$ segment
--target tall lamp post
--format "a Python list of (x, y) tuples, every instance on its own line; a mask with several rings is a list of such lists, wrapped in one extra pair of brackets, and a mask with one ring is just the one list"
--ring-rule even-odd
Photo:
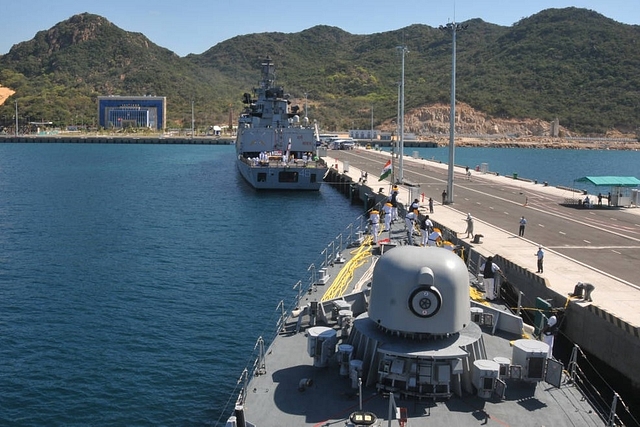
[(18, 102), (16, 99), (15, 104), (15, 135), (17, 138), (18, 134), (19, 119), (18, 116)]
[(194, 107), (194, 100), (192, 100), (191, 103), (191, 138), (193, 139), (195, 136), (195, 126)]
[(456, 90), (455, 86), (456, 76), (456, 35), (457, 31), (465, 30), (469, 25), (457, 24), (454, 22), (439, 27), (440, 30), (451, 32), (452, 36), (452, 67), (451, 90), (450, 124), (449, 156), (447, 188), (447, 196), (446, 203), (449, 204), (453, 203), (454, 159), (455, 161), (455, 108)]
[(400, 87), (400, 105), (399, 103), (400, 110), (398, 119), (399, 123), (400, 143), (398, 154), (399, 158), (399, 174), (397, 177), (397, 183), (404, 183), (403, 168), (403, 161), (404, 139), (404, 114), (405, 104), (404, 100), (405, 80), (405, 54), (409, 50), (403, 45), (396, 48), (402, 51), (402, 67)]
[(373, 110), (374, 108), (372, 103), (371, 108), (371, 128), (370, 139), (370, 143), (371, 147), (373, 147), (373, 143), (374, 125), (374, 112)]

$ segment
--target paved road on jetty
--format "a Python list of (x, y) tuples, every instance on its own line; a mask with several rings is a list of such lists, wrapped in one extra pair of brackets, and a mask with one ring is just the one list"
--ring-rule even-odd
[[(512, 234), (511, 238), (519, 239), (518, 231), (520, 216), (525, 216), (527, 223), (524, 239), (552, 250), (640, 290), (639, 265), (640, 261), (640, 208), (628, 209), (606, 208), (580, 209), (559, 205), (567, 198), (581, 198), (581, 193), (565, 192), (550, 192), (551, 188), (507, 178), (498, 180), (479, 173), (472, 173), (471, 180), (467, 180), (463, 169), (455, 168), (453, 208), (472, 215), (487, 224)], [(441, 194), (447, 185), (447, 169), (441, 165), (428, 162), (420, 164), (404, 160), (404, 180), (419, 185), (421, 193), (425, 194), (424, 206), (428, 197), (433, 197), (436, 206), (433, 218), (438, 219), (438, 206), (442, 200)], [(372, 150), (330, 150), (327, 157), (349, 162), (351, 166), (368, 172), (370, 186), (375, 189), (381, 186), (388, 195), (388, 182), (375, 183), (384, 164), (390, 157)], [(458, 228), (454, 227), (461, 236), (467, 224), (461, 220)], [(532, 252), (532, 265), (536, 262)], [(397, 158), (395, 164), (397, 170)]]

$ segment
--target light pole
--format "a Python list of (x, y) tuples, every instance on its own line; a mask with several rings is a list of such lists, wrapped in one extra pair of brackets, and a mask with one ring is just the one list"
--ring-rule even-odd
[(16, 99), (15, 104), (15, 135), (17, 138), (18, 134), (18, 123), (19, 125), (18, 118), (18, 102)]
[(402, 66), (400, 87), (399, 116), (398, 118), (399, 122), (400, 142), (399, 153), (398, 151), (399, 159), (399, 174), (397, 177), (397, 182), (401, 183), (404, 182), (403, 171), (403, 160), (404, 138), (404, 110), (405, 106), (404, 99), (405, 77), (405, 54), (409, 50), (403, 45), (396, 48), (402, 51)]
[(309, 117), (308, 116), (308, 112), (307, 108), (308, 94), (307, 92), (304, 93), (305, 99), (305, 106), (304, 104), (305, 112), (305, 118)]
[(440, 30), (452, 32), (452, 69), (451, 92), (450, 123), (449, 157), (447, 188), (447, 196), (446, 203), (449, 204), (453, 203), (453, 191), (454, 169), (455, 147), (455, 102), (456, 90), (455, 86), (456, 76), (456, 33), (467, 28), (468, 25), (457, 24), (454, 22), (439, 27)]
[(371, 126), (370, 143), (371, 148), (373, 145), (373, 140), (374, 124), (374, 120), (373, 103), (371, 106)]
[(194, 138), (195, 136), (195, 127), (194, 108), (194, 100), (192, 100), (191, 103), (191, 138)]

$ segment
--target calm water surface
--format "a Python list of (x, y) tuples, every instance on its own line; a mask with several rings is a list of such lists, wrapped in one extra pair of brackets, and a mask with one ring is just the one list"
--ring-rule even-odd
[(361, 211), (328, 186), (318, 193), (292, 194), (257, 194), (240, 179), (235, 170), (233, 146), (158, 146), (148, 145), (0, 144), (0, 425), (213, 425), (227, 401), (260, 333), (270, 335), (278, 301), (294, 297), (293, 287), (328, 243)]
[[(503, 175), (512, 176), (515, 172), (518, 176), (542, 182), (546, 181), (551, 185), (560, 185), (569, 187), (588, 188), (587, 184), (573, 182), (577, 179), (586, 176), (634, 176), (640, 179), (640, 151), (588, 150), (523, 149), (511, 148), (457, 147), (455, 153), (454, 164), (464, 166), (468, 166), (472, 169), (486, 162), (489, 170)], [(449, 163), (449, 147), (430, 148), (417, 148), (409, 147), (404, 150), (405, 155), (413, 155), (416, 151), (421, 158), (438, 160), (444, 163)]]

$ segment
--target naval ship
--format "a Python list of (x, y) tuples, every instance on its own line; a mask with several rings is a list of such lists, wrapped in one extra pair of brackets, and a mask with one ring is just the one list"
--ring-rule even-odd
[(306, 104), (303, 119), (299, 117), (303, 112), (299, 105), (292, 106), (290, 96), (284, 93), (283, 87), (275, 86), (275, 67), (273, 61), (268, 57), (262, 61), (262, 77), (259, 85), (252, 93), (245, 93), (243, 97), (244, 109), (239, 118), (236, 142), (237, 166), (244, 179), (254, 188), (260, 190), (319, 190), (328, 168), (326, 164), (317, 154), (319, 138), (316, 124), (311, 125), (306, 114)]
[(344, 245), (333, 242), (323, 251), (324, 261), (311, 265), (306, 283), (298, 282), (298, 296), (287, 312), (283, 311), (274, 336), (268, 346), (262, 336), (258, 340), (254, 362), (241, 374), (236, 391), (235, 407), (227, 410), (226, 427), (339, 426), (402, 426), (425, 427), (477, 426), (559, 427), (623, 425), (615, 412), (615, 399), (612, 407), (602, 406), (590, 392), (581, 370), (579, 348), (575, 347), (567, 367), (553, 357), (550, 346), (535, 336), (535, 329), (501, 303), (482, 300), (476, 276), (480, 259), (473, 262), (450, 245), (423, 247), (410, 244), (409, 233), (404, 221), (395, 221), (389, 229), (374, 237), (364, 215), (348, 228), (349, 234)]

